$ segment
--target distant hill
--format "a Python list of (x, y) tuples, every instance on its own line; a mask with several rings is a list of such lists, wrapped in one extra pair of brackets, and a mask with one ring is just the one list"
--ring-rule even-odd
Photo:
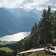
[(6, 41), (0, 41), (0, 45), (2, 45), (13, 44), (18, 43), (15, 41), (10, 41), (12, 42)]
[(41, 11), (35, 10), (28, 11), (24, 9), (20, 8), (22, 9), (19, 8), (11, 9), (4, 8), (0, 8), (0, 35), (5, 35), (14, 34), (20, 32), (25, 32), (30, 31), (35, 22), (38, 21), (41, 16), (40, 13), (41, 15)]

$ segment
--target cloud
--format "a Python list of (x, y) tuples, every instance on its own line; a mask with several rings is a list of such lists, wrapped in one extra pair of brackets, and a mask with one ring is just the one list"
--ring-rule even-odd
[(25, 38), (26, 37), (31, 33), (29, 32), (20, 32), (12, 35), (8, 35), (0, 38), (1, 41), (20, 41), (20, 40)]
[(3, 1), (0, 0), (0, 7), (5, 7), (12, 8), (16, 8), (18, 5), (18, 7), (22, 4), (23, 0), (1, 0)]
[(29, 9), (27, 8), (31, 9), (36, 8), (37, 9), (41, 9), (39, 10), (46, 8), (50, 5), (52, 8), (53, 9), (55, 9), (56, 7), (56, 0), (0, 0), (0, 7), (13, 8), (22, 8)]

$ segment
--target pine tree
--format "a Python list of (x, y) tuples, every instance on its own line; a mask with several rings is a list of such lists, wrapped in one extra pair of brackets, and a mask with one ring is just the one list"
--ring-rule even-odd
[(46, 10), (44, 9), (43, 13), (42, 18), (38, 25), (36, 24), (33, 26), (31, 34), (32, 38), (33, 38), (32, 43), (33, 41), (33, 46), (37, 46), (38, 45), (39, 46), (43, 44), (53, 43), (52, 42), (52, 34), (51, 30), (52, 32), (51, 28), (52, 24), (51, 23), (51, 16), (52, 12), (51, 14), (51, 8), (49, 7), (48, 6), (48, 10)]
[(34, 23), (36, 24), (32, 27), (31, 38), (31, 43), (33, 48), (36, 48), (37, 46), (37, 36), (38, 38), (37, 30), (38, 26), (37, 28), (37, 23)]
[(52, 39), (51, 32), (51, 10), (49, 6), (47, 12), (45, 9), (43, 12), (41, 23), (41, 28), (40, 26), (41, 30), (40, 28), (40, 33), (41, 37), (40, 35), (41, 41), (40, 40), (41, 45), (43, 42), (43, 44), (52, 43)]

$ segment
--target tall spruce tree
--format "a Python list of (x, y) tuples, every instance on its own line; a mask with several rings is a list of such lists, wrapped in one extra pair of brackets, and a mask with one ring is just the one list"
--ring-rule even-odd
[(32, 38), (35, 40), (32, 41), (34, 46), (36, 47), (38, 45), (39, 46), (43, 44), (53, 43), (52, 42), (52, 34), (51, 30), (52, 32), (51, 27), (52, 27), (51, 20), (51, 16), (52, 12), (51, 14), (51, 9), (49, 5), (48, 10), (46, 10), (44, 9), (42, 16), (42, 18), (38, 25), (36, 23), (35, 25), (32, 29), (31, 36), (32, 34)]
[(56, 39), (56, 10), (52, 15), (52, 34), (54, 39)]
[(52, 43), (52, 39), (51, 26), (52, 26), (51, 21), (51, 9), (49, 5), (47, 12), (45, 9), (43, 12), (42, 18), (40, 26), (40, 35), (41, 41), (40, 39), (40, 44), (45, 44)]
[(48, 43), (47, 44), (53, 42), (52, 41), (51, 32), (51, 10), (49, 6), (47, 11), (45, 10), (44, 9), (42, 20), (43, 27), (42, 31), (44, 31), (40, 34), (43, 34), (42, 38), (43, 36), (42, 40), (43, 38), (43, 43), (46, 43), (44, 44)]
[(38, 26), (37, 28), (37, 23), (34, 23), (36, 24), (32, 27), (31, 38), (32, 47), (35, 48), (37, 47), (37, 36), (38, 38), (37, 32)]

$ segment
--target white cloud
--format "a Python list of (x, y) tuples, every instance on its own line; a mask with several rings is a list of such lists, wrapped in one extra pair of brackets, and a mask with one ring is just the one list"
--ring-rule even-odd
[(3, 7), (14, 8), (21, 5), (23, 2), (23, 0), (1, 0), (3, 1), (0, 0), (0, 7)]
[(41, 9), (45, 8), (50, 5), (53, 9), (54, 8), (56, 7), (56, 0), (0, 0), (0, 7), (15, 8), (20, 8), (18, 7), (23, 8), (28, 9), (26, 8), (33, 9), (34, 8)]
[(19, 40), (23, 39), (31, 33), (29, 32), (20, 32), (12, 35), (8, 35), (0, 38), (1, 41), (21, 41)]

